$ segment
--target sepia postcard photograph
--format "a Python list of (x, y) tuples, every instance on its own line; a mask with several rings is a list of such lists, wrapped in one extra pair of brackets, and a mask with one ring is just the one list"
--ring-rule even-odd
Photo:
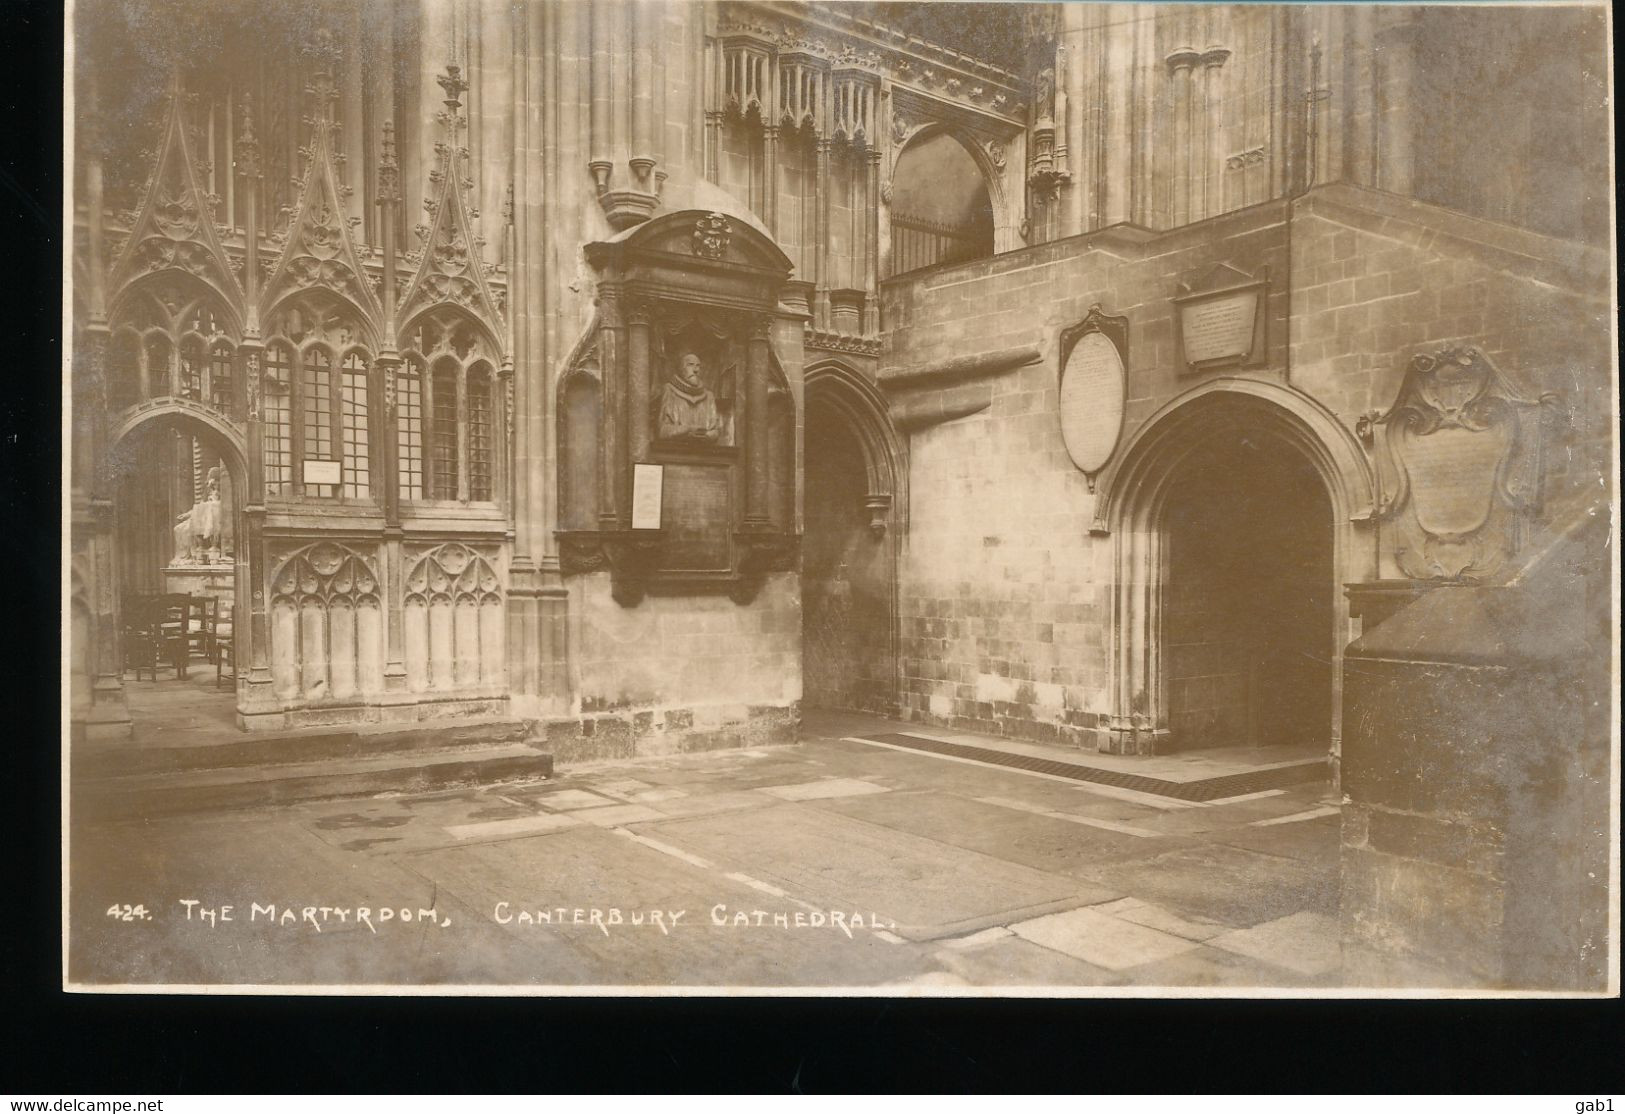
[(1610, 8), (1603, 4), (928, 3), (845, 0), (73, 0), (63, 16), (62, 989), (84, 993), (1154, 997), (1617, 996), (1619, 992), (1618, 397)]

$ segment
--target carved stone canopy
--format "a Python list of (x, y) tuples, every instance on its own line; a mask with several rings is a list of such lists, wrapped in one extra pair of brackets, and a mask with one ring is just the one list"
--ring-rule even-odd
[[(598, 316), (580, 352), (591, 352), (598, 369), (589, 381), (576, 376), (578, 406), (562, 408), (561, 446), (593, 446), (590, 464), (585, 451), (561, 450), (560, 488), (572, 528), (560, 533), (564, 574), (608, 570), (616, 602), (633, 607), (649, 592), (668, 594), (724, 593), (742, 604), (753, 598), (770, 572), (793, 568), (798, 550), (793, 520), (794, 411), (790, 393), (772, 353), (771, 327), (779, 312), (779, 295), (791, 272), (791, 262), (749, 215), (689, 210), (666, 214), (585, 249), (598, 275)], [(632, 512), (634, 465), (661, 469), (659, 527), (634, 528)]]

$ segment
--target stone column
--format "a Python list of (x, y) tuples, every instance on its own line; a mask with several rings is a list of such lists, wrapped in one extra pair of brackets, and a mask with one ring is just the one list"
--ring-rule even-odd
[[(829, 290), (832, 278), (828, 246), (830, 229), (831, 184), (830, 161), (832, 140), (826, 135), (820, 135), (816, 145), (817, 191), (816, 211), (817, 215), (815, 240), (813, 245), (815, 294), (813, 310), (814, 328), (821, 331), (830, 330), (830, 307)], [(824, 118), (827, 126), (828, 114)]]
[(865, 286), (866, 299), (861, 332), (867, 337), (879, 334), (879, 305), (878, 282), (880, 193), (879, 182), (881, 153), (877, 140), (872, 142), (867, 152), (867, 178), (866, 205), (867, 209)]
[(769, 378), (771, 374), (769, 339), (772, 321), (770, 315), (763, 313), (749, 318), (749, 331), (745, 401), (746, 452), (745, 457), (747, 480), (744, 523), (746, 530), (765, 529), (770, 527), (767, 399)]
[(604, 416), (599, 438), (600, 529), (617, 530), (620, 525), (625, 459), (622, 451), (625, 401), (624, 344), (624, 328), (621, 318), (618, 287), (607, 284), (600, 286), (598, 300), (600, 319), (598, 338), (600, 369), (602, 377), (602, 412)]
[(1378, 149), (1375, 186), (1407, 197), (1413, 193), (1415, 181), (1413, 98), (1417, 23), (1415, 11), (1405, 8), (1382, 8), (1378, 13), (1375, 114)]
[(94, 654), (90, 706), (85, 715), (85, 736), (90, 739), (112, 739), (129, 737), (131, 725), (123, 684), (117, 575), (115, 564), (114, 509), (111, 494), (113, 479), (107, 467), (105, 388), (110, 337), (104, 322), (93, 322), (84, 337), (82, 392), (77, 404), (87, 416), (81, 430), (96, 465), (89, 480), (91, 488), (88, 552), (90, 566), (88, 590), (93, 622)]
[(764, 222), (776, 241), (779, 235), (778, 224), (778, 198), (779, 190), (778, 149), (779, 127), (770, 124), (763, 127), (765, 160), (764, 187)]
[(1182, 48), (1168, 55), (1166, 59), (1172, 85), (1173, 136), (1171, 144), (1173, 169), (1170, 176), (1169, 225), (1175, 227), (1188, 223), (1191, 218), (1192, 87), (1192, 71), (1200, 56), (1197, 52), (1188, 48)]
[[(651, 436), (650, 432), (651, 400), (653, 393), (653, 377), (651, 363), (651, 328), (654, 307), (647, 299), (635, 298), (629, 304), (627, 314), (627, 400), (626, 425), (632, 461), (638, 462), (647, 461)], [(630, 507), (630, 492), (623, 495)]]

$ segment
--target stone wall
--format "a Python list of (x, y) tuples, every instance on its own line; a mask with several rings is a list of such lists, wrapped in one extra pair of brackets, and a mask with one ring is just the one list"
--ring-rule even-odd
[(569, 577), (571, 687), (578, 695), (572, 717), (546, 727), (549, 745), (560, 763), (663, 754), (732, 746), (794, 742), (801, 691), (800, 595), (794, 574), (772, 574), (752, 603), (740, 606), (723, 595), (689, 597), (647, 596), (635, 607), (623, 607), (611, 598), (608, 572)]
[(1172, 298), (1178, 286), (1225, 262), (1255, 274), (1266, 266), (1273, 280), (1266, 306), (1265, 347), (1256, 373), (1280, 379), (1286, 356), (1286, 208), (1274, 202), (1165, 235), (1117, 228), (940, 270), (884, 285), (885, 364), (920, 364), (1024, 345), (1039, 346), (1040, 360), (993, 381), (991, 406), (980, 414), (917, 432), (912, 438), (910, 529), (900, 572), (902, 711), (911, 718), (1032, 739), (1089, 745), (1108, 710), (1106, 636), (1111, 617), (1111, 540), (1090, 535), (1096, 499), (1065, 451), (1058, 421), (1057, 336), (1100, 302), (1107, 313), (1129, 317), (1125, 439), (1160, 407), (1199, 379), (1180, 374)]
[[(1269, 280), (1263, 352), (1253, 365), (1223, 373), (1283, 385), (1352, 434), (1362, 417), (1390, 406), (1409, 359), (1448, 344), (1478, 346), (1531, 397), (1555, 391), (1559, 404), (1546, 443), (1548, 521), (1596, 493), (1597, 476), (1606, 474), (1611, 420), (1606, 252), (1359, 187), (1339, 183), (1163, 234), (1122, 226), (890, 282), (884, 285), (882, 381), (889, 372), (1031, 344), (1039, 360), (988, 381), (946, 387), (942, 393), (990, 392), (991, 406), (969, 417), (916, 430), (911, 439), (911, 525), (900, 568), (902, 709), (909, 717), (983, 731), (1090, 745), (1109, 708), (1107, 638), (1112, 619), (1112, 539), (1091, 535), (1097, 498), (1065, 452), (1058, 420), (1058, 335), (1096, 304), (1128, 319), (1126, 420), (1114, 468), (1137, 428), (1210, 375), (1188, 373), (1179, 358), (1173, 295), (1220, 263)], [(1361, 532), (1360, 553), (1383, 552), (1380, 569), (1346, 561), (1337, 571), (1344, 580), (1395, 575), (1385, 539)]]

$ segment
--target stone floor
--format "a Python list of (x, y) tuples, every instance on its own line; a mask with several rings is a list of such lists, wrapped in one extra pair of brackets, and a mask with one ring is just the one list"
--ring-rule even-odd
[(916, 729), (867, 717), (808, 715), (802, 746), (651, 759), (570, 770), (549, 781), (449, 793), (343, 800), (134, 823), (77, 822), (72, 834), (70, 978), (77, 983), (875, 988), (890, 993), (981, 988), (1311, 988), (1338, 985), (1337, 874), (1338, 813), (1320, 782), (1199, 804), (865, 744), (851, 735)]

